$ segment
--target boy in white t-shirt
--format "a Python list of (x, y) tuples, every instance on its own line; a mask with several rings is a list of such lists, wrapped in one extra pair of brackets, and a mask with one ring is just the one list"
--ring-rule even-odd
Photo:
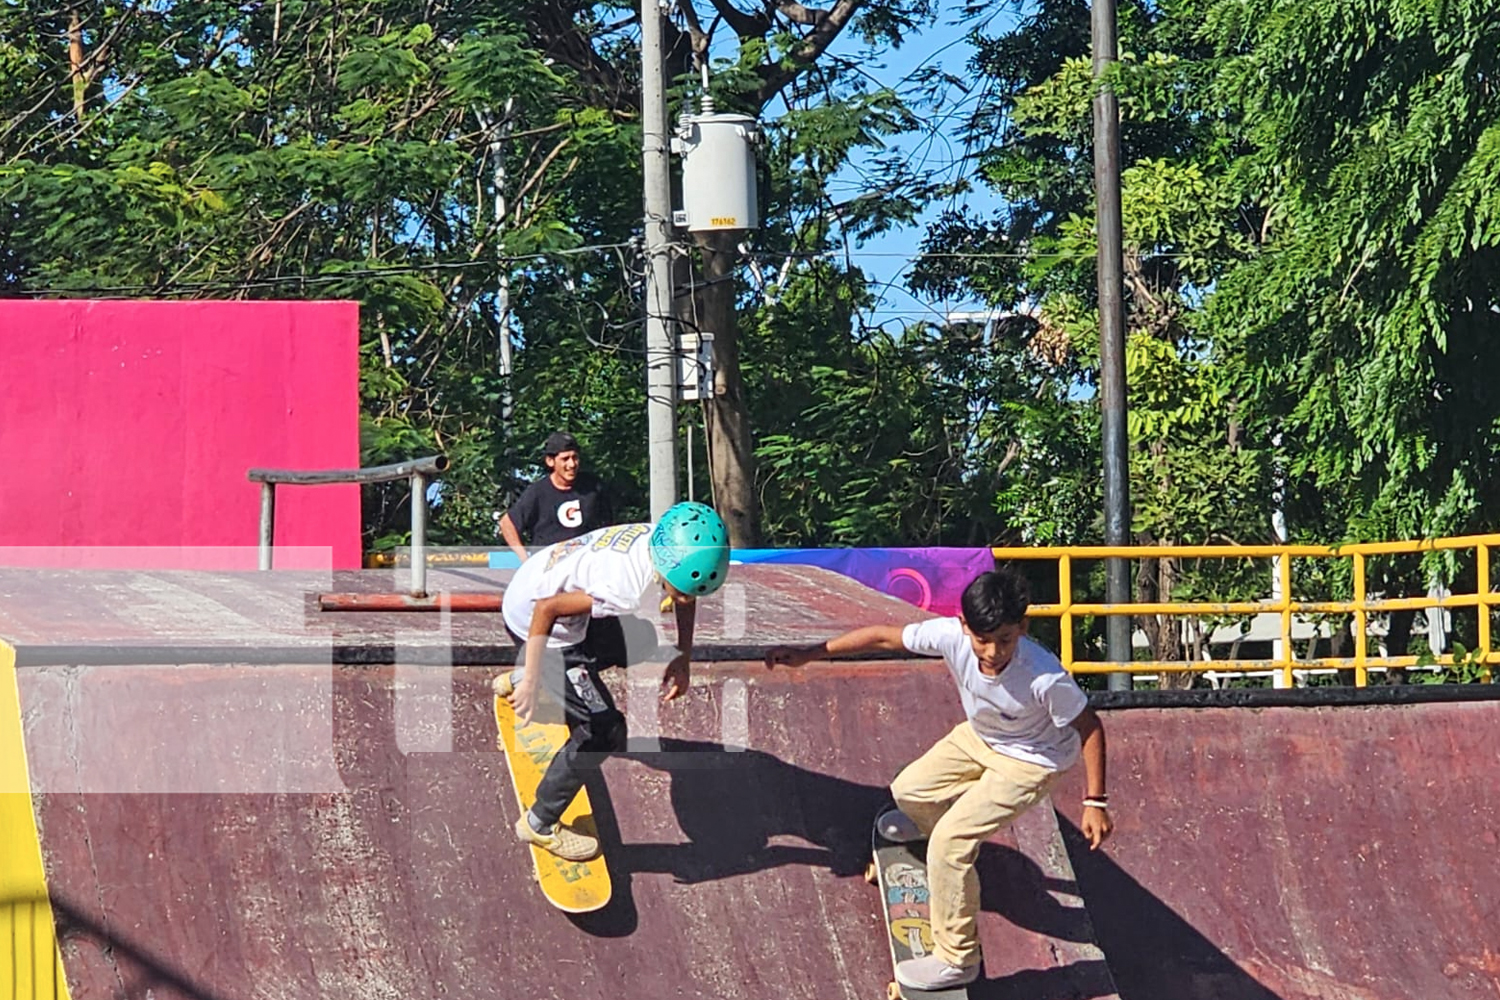
[(502, 612), (508, 632), (523, 649), (518, 667), (494, 679), (494, 691), (510, 701), (522, 726), (530, 722), (543, 686), (561, 707), (570, 737), (551, 761), (538, 786), (536, 801), (517, 822), (516, 836), (568, 860), (585, 860), (599, 853), (597, 839), (561, 824), (561, 817), (583, 784), (585, 771), (598, 766), (608, 755), (626, 749), (626, 722), (598, 675), (603, 668), (628, 665), (622, 630), (589, 630), (591, 619), (617, 617), (637, 610), (658, 580), (675, 607), (678, 641), (677, 653), (666, 666), (662, 683), (664, 701), (678, 698), (688, 690), (697, 598), (717, 591), (728, 573), (728, 530), (715, 511), (700, 503), (682, 503), (669, 508), (657, 524), (626, 524), (603, 528), (541, 549), (523, 563), (502, 595)]
[(934, 619), (906, 626), (870, 626), (854, 630), (810, 648), (776, 647), (767, 652), (766, 665), (798, 666), (834, 655), (883, 650), (942, 656), (957, 685), (967, 719), (896, 777), (891, 787), (897, 807), (878, 818), (881, 835), (898, 842), (928, 839), (929, 887), (934, 954), (898, 963), (895, 976), (904, 987), (936, 991), (966, 984), (978, 977), (980, 960), (976, 918), (980, 903), (979, 880), (974, 868), (981, 843), (1044, 798), (1060, 774), (1082, 757), (1087, 785), (1080, 829), (1094, 849), (1112, 832), (1106, 797), (1106, 745), (1103, 727), (1084, 694), (1055, 656), (1026, 635), (1029, 589), (1023, 578), (1008, 570), (981, 573), (962, 593), (962, 617)]

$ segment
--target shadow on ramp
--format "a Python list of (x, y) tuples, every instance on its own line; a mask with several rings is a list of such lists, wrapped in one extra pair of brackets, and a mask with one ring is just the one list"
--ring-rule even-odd
[(1092, 1000), (1116, 995), (1109, 968), (1104, 961), (1086, 961), (1055, 969), (1027, 970), (971, 984), (968, 989), (969, 1000)]
[[(190, 1000), (230, 1000), (228, 995), (217, 992), (125, 935), (100, 923), (66, 901), (54, 898), (50, 902), (50, 910), (31, 901), (20, 903), (0, 902), (0, 907), (10, 910), (9, 919), (14, 929), (18, 922), (51, 918), (55, 924), (58, 947), (64, 956), (83, 949), (91, 949), (108, 956), (115, 980), (107, 986), (109, 995), (124, 1000), (144, 998), (165, 994)], [(49, 977), (39, 975), (38, 958), (29, 947), (42, 938), (34, 931), (26, 936), (25, 949), (19, 939), (11, 941), (12, 969), (19, 970), (28, 962), (32, 963), (33, 985), (47, 987), (44, 992), (31, 991), (26, 994), (29, 1000), (64, 1000), (72, 992), (64, 990), (61, 982), (50, 982)], [(85, 992), (89, 992), (89, 984), (82, 984)]]
[(1122, 1000), (1281, 1000), (1281, 996), (1259, 983), (1212, 943), (1111, 860), (1107, 847), (1092, 851), (1078, 828), (1060, 816), (1059, 823), (1073, 868), (1080, 883), (1099, 946), (1109, 958), (1109, 967)]
[[(581, 930), (600, 937), (625, 937), (639, 928), (632, 882), (641, 875), (669, 875), (674, 883), (712, 892), (712, 883), (778, 869), (819, 868), (839, 878), (862, 878), (870, 853), (870, 822), (890, 801), (888, 788), (809, 771), (764, 752), (727, 747), (719, 742), (664, 738), (649, 745), (636, 745), (620, 758), (668, 779), (663, 796), (646, 798), (628, 773), (616, 768), (605, 783), (597, 774), (589, 787), (616, 894), (606, 909), (572, 919)], [(978, 859), (982, 910), (998, 918), (984, 921), (991, 928), (1004, 925), (1006, 934), (1029, 934), (1086, 944), (1094, 939), (1085, 911), (1061, 904), (1053, 894), (1078, 895), (1074, 881), (1048, 877), (1035, 861), (1008, 845), (985, 844)], [(1116, 995), (1108, 967), (1101, 961), (1082, 961), (1055, 968), (1031, 969), (975, 983), (970, 989), (972, 1000), (1089, 1000)], [(681, 841), (624, 842), (614, 808), (624, 798), (634, 820)], [(876, 914), (879, 904), (873, 889), (859, 892), (860, 907)], [(986, 943), (1003, 951), (1005, 940)]]
[(1039, 808), (1049, 811), (1045, 821), (1030, 812), (1002, 835), (1017, 838), (1017, 847), (990, 842), (983, 845), (976, 865), (980, 877), (982, 914), (994, 914), (986, 934), (985, 917), (981, 916), (981, 934), (986, 952), (985, 967), (991, 977), (969, 986), (970, 1000), (1117, 1000), (1118, 994), (1108, 966), (1097, 949), (1097, 939), (1086, 909), (1075, 902), (1081, 893), (1076, 881), (1042, 867), (1023, 845), (1035, 840), (1037, 828), (1054, 830), (1050, 800)]
[(1078, 886), (1072, 881), (1048, 877), (1035, 862), (1016, 849), (993, 843), (987, 843), (982, 846), (977, 866), (981, 881), (981, 910), (994, 913), (1016, 926), (1043, 936), (1071, 942), (1088, 942), (1093, 940), (1086, 912), (1082, 909), (1062, 906), (1051, 894), (1055, 892), (1078, 895)]
[[(670, 777), (669, 803), (678, 826), (687, 842), (621, 844), (614, 854), (628, 873), (669, 873), (679, 884), (698, 884), (790, 865), (824, 867), (838, 877), (862, 875), (870, 853), (870, 821), (889, 794), (884, 786), (868, 785), (810, 771), (760, 751), (730, 747), (714, 742), (661, 738), (659, 751), (636, 749), (622, 756)], [(815, 847), (771, 843), (778, 837), (798, 838)]]
[[(678, 885), (699, 885), (789, 866), (825, 868), (838, 877), (862, 876), (869, 852), (869, 819), (887, 798), (888, 790), (806, 770), (764, 752), (724, 746), (717, 742), (665, 738), (632, 742), (632, 748), (616, 759), (636, 763), (669, 778), (669, 793), (664, 800), (635, 793), (629, 774), (616, 769), (610, 777), (596, 771), (585, 781), (613, 884), (612, 901), (599, 911), (568, 917), (583, 932), (599, 938), (624, 938), (638, 930), (640, 918), (633, 891), (633, 878), (643, 874), (667, 874)], [(686, 841), (624, 842), (618, 818), (622, 802), (655, 833), (685, 835)], [(799, 839), (814, 846), (773, 843), (780, 838)]]

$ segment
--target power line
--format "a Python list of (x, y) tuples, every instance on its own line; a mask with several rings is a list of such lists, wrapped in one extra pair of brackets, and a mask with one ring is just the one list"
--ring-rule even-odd
[[(366, 279), (394, 278), (525, 264), (529, 262), (552, 262), (553, 258), (570, 259), (592, 254), (604, 257), (622, 250), (639, 250), (638, 244), (628, 242), (597, 245), (522, 255), (402, 264), (306, 274), (282, 274), (250, 279), (207, 279), (135, 284), (70, 285), (56, 288), (15, 287), (5, 290), (8, 295), (32, 297), (85, 294), (96, 297), (185, 294), (207, 292), (239, 292), (263, 289), (328, 285)], [(916, 263), (927, 260), (1030, 260), (1037, 254), (1018, 251), (922, 251), (910, 253), (833, 248), (824, 250), (781, 250), (765, 248), (752, 250), (743, 256), (758, 262), (791, 260), (804, 262), (821, 261), (892, 259)], [(1152, 259), (1167, 260), (1201, 256), (1201, 251), (1152, 251), (1142, 255)], [(1055, 260), (1083, 262), (1094, 259), (1093, 252), (1048, 253)], [(678, 243), (673, 246), (689, 250), (691, 245)], [(626, 267), (626, 273), (637, 275), (636, 270)]]

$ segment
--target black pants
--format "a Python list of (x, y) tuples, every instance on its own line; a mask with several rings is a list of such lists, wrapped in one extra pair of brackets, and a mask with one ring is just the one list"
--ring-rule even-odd
[[(544, 721), (561, 706), (570, 737), (553, 758), (541, 780), (532, 812), (543, 825), (555, 825), (581, 788), (587, 771), (597, 769), (609, 755), (626, 749), (627, 724), (599, 675), (601, 670), (627, 664), (624, 633), (618, 618), (593, 618), (583, 642), (559, 649), (548, 649), (543, 659), (541, 685), (552, 704), (538, 704), (533, 717)], [(523, 641), (512, 633), (519, 645)]]

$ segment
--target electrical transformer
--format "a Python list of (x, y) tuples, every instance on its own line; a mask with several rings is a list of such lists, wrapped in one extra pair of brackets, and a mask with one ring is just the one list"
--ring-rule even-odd
[(720, 230), (745, 230), (758, 228), (758, 201), (755, 147), (760, 140), (758, 122), (750, 116), (732, 113), (714, 113), (706, 109), (704, 113), (682, 116), (671, 149), (682, 157), (682, 209), (674, 213), (674, 223), (692, 232)]

